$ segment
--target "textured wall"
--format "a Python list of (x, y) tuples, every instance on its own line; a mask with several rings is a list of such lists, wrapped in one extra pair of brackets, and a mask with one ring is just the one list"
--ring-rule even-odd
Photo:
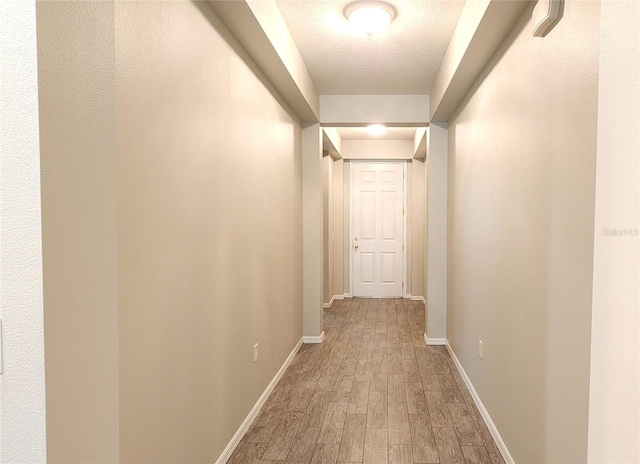
[(447, 155), (448, 147), (447, 142), (448, 132), (446, 123), (432, 123), (428, 129), (428, 151), (426, 163), (427, 207), (427, 228), (429, 233), (427, 243), (427, 278), (426, 333), (428, 338), (435, 339), (445, 339), (447, 331), (447, 187), (447, 173), (448, 165)]
[(323, 293), (323, 303), (328, 304), (334, 295), (334, 283), (333, 279), (334, 269), (334, 251), (333, 230), (334, 204), (333, 199), (334, 195), (333, 188), (333, 174), (334, 162), (329, 156), (325, 156), (322, 161), (323, 177), (323, 266), (324, 270), (323, 281), (324, 292)]
[(36, 21), (35, 2), (0, 2), (0, 219), (1, 223), (0, 272), (0, 313), (3, 323), (4, 372), (0, 377), (0, 462), (46, 462), (44, 348), (43, 325), (40, 184), (40, 168), (38, 134)]
[(410, 163), (411, 167), (410, 174), (412, 177), (409, 198), (411, 213), (411, 221), (407, 225), (408, 229), (407, 234), (410, 238), (410, 247), (408, 250), (410, 255), (411, 269), (411, 282), (407, 282), (408, 292), (414, 297), (421, 297), (425, 295), (424, 290), (424, 240), (426, 191), (425, 184), (425, 163), (418, 161), (414, 161)]
[(345, 202), (345, 175), (344, 162), (341, 158), (333, 163), (333, 257), (333, 261), (334, 269), (333, 274), (334, 282), (333, 284), (334, 294), (340, 296), (348, 292), (348, 288), (345, 288), (345, 275), (348, 274), (344, 266), (345, 254), (345, 239), (349, 234), (348, 228), (349, 220), (345, 215), (345, 210), (344, 206)]
[[(302, 335), (302, 191), (301, 128), (243, 56), (244, 52), (205, 3), (170, 2), (116, 2), (117, 103), (120, 354), (120, 457), (122, 462), (215, 462)], [(259, 343), (259, 361), (253, 364), (253, 343)]]
[(308, 337), (320, 337), (323, 332), (323, 300), (324, 278), (324, 250), (323, 229), (324, 231), (322, 172), (322, 130), (319, 124), (306, 125), (302, 131), (302, 204), (303, 267), (303, 336)]
[(344, 290), (345, 294), (351, 294), (351, 276), (350, 249), (352, 245), (350, 234), (351, 209), (351, 175), (353, 163), (344, 160), (343, 165), (343, 216), (344, 220), (343, 227), (343, 274)]
[(114, 3), (109, 1), (92, 2), (39, 2), (37, 7), (41, 153), (46, 378), (47, 384), (47, 454), (49, 462), (116, 462), (118, 458), (118, 348), (116, 175), (114, 53)]
[[(589, 463), (623, 463), (640, 462), (640, 316), (638, 312), (639, 302), (639, 239), (640, 106), (640, 3), (633, 1), (616, 2), (603, 2), (601, 6), (600, 63), (598, 113), (598, 147), (596, 181), (596, 208), (591, 365), (591, 379), (589, 419)], [(617, 229), (622, 235), (612, 234)]]
[(342, 154), (344, 159), (363, 160), (411, 160), (413, 156), (413, 140), (390, 140), (376, 139), (374, 140), (343, 140), (343, 150)]
[[(587, 440), (594, 214), (599, 30), (599, 3), (590, 1), (567, 1), (561, 23), (544, 39), (532, 37), (532, 3), (472, 88), (449, 125), (449, 231), (447, 336), (516, 462), (586, 462)], [(484, 360), (477, 356), (479, 338), (484, 342)]]
[(320, 95), (320, 122), (325, 125), (346, 124), (354, 124), (358, 125), (370, 123), (379, 123), (409, 125), (417, 124), (423, 127), (429, 120), (429, 95)]

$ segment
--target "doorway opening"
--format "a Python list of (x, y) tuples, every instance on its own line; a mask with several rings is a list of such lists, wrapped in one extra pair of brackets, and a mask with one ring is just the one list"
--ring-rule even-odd
[(371, 135), (367, 127), (340, 127), (323, 127), (323, 191), (324, 307), (329, 308), (335, 300), (351, 297), (387, 298), (400, 297), (423, 300), (426, 277), (426, 151), (428, 132), (427, 127), (387, 127), (383, 135)]
[(353, 163), (352, 171), (351, 247), (350, 254), (352, 274), (352, 292), (354, 297), (403, 297), (404, 291), (405, 269), (406, 265), (405, 248), (406, 162), (375, 162), (363, 161)]

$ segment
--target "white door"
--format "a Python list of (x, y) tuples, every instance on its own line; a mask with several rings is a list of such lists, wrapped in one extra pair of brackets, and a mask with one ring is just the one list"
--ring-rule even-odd
[(352, 245), (354, 277), (354, 296), (367, 297), (399, 297), (403, 295), (403, 256), (404, 222), (403, 212), (404, 196), (404, 163), (374, 163), (354, 163), (354, 177), (353, 234)]

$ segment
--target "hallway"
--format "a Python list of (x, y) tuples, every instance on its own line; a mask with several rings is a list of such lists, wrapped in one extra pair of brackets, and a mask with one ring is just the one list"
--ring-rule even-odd
[[(372, 36), (356, 27), (354, 13), (371, 2), (352, 0), (21, 1), (0, 3), (0, 227), (0, 463), (176, 463), (460, 462), (640, 464), (640, 291), (640, 125), (640, 0), (384, 0), (388, 28)], [(401, 174), (364, 175), (358, 165), (402, 163)], [(378, 287), (393, 283), (394, 292), (360, 292), (355, 282)], [(366, 295), (403, 299), (352, 299)]]
[(446, 349), (440, 346), (426, 346), (423, 340), (424, 328), (424, 303), (402, 299), (346, 299), (337, 301), (325, 313), (325, 343), (303, 345), (229, 461), (233, 464), (280, 462), (321, 464), (338, 462), (385, 463), (503, 463), (502, 458), (462, 379)]

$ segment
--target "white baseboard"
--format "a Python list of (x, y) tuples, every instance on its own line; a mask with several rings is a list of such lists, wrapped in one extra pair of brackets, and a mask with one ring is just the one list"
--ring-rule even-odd
[(323, 342), (325, 337), (325, 335), (324, 331), (323, 331), (320, 336), (303, 336), (302, 338), (302, 342), (306, 344), (318, 344)]
[(334, 295), (331, 299), (329, 303), (323, 303), (323, 307), (326, 309), (331, 308), (335, 300), (343, 300), (345, 297), (345, 295)]
[(303, 343), (302, 337), (295, 346), (275, 376), (266, 388), (237, 431), (221, 455), (216, 462), (216, 464), (225, 464), (228, 460), (258, 414), (279, 381), (290, 364)]
[(343, 298), (352, 298), (352, 294), (350, 293), (344, 293)]
[(411, 301), (421, 301), (426, 304), (426, 301), (424, 297), (422, 296), (410, 296)]
[(425, 332), (424, 336), (424, 340), (426, 345), (431, 346), (440, 346), (448, 344), (446, 338), (428, 338)]
[(497, 429), (488, 412), (479, 397), (474, 387), (461, 364), (447, 340), (445, 339), (445, 345), (451, 356), (469, 391), (477, 407), (489, 430), (494, 439), (499, 450), (506, 464), (515, 464), (515, 463)]

